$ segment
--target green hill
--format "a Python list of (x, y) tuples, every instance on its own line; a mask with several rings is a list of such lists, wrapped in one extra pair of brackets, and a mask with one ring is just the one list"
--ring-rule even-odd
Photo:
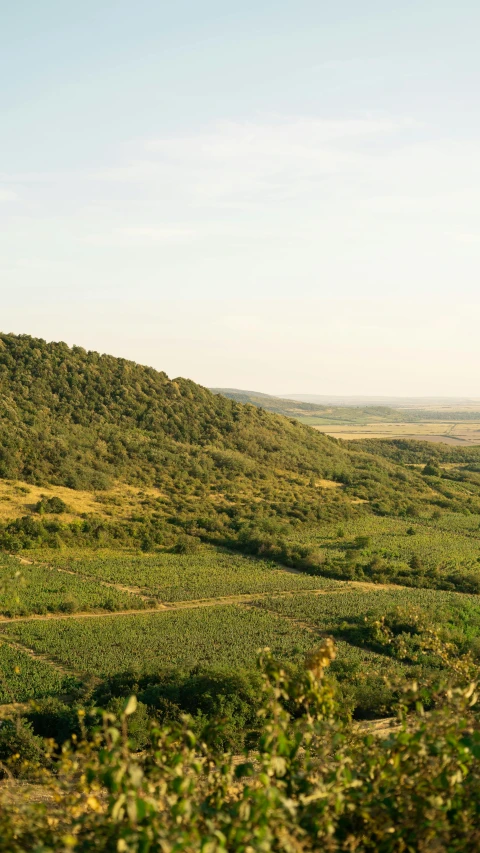
[(164, 373), (131, 362), (60, 343), (49, 343), (26, 336), (0, 335), (0, 475), (5, 478), (15, 478), (41, 485), (48, 483), (96, 490), (108, 488), (114, 480), (172, 488), (179, 491), (211, 485), (231, 488), (233, 480), (260, 484), (272, 472), (278, 485), (289, 482), (292, 474), (300, 478), (321, 477), (344, 483), (360, 489), (365, 497), (365, 467), (388, 485), (388, 477), (396, 472), (392, 466), (371, 454), (359, 453), (294, 421), (227, 399), (183, 378), (171, 380)]
[[(216, 394), (186, 379), (170, 380), (165, 374), (129, 361), (24, 336), (0, 335), (0, 648), (0, 711), (10, 722), (0, 727), (0, 760), (22, 774), (40, 735), (65, 739), (79, 732), (77, 710), (86, 704), (88, 721), (96, 706), (117, 714), (134, 692), (139, 698), (133, 748), (145, 750), (151, 720), (175, 725), (188, 712), (199, 743), (210, 737), (213, 721), (221, 717), (215, 749), (231, 748), (236, 754), (259, 743), (258, 715), (262, 694), (255, 662), (257, 649), (268, 647), (289, 673), (298, 673), (303, 657), (326, 635), (335, 639), (338, 652), (330, 671), (343, 713), (366, 719), (392, 715), (399, 699), (398, 678), (412, 677), (424, 692), (444, 671), (445, 659), (434, 659), (431, 630), (438, 628), (451, 649), (480, 658), (478, 639), (480, 578), (480, 449), (436, 447), (419, 442), (369, 441), (353, 444), (333, 439), (292, 418)], [(12, 711), (30, 700), (13, 723)], [(426, 632), (426, 653), (421, 652), (420, 637)]]
[[(15, 512), (11, 492), (3, 496), (1, 541), (7, 550), (44, 546), (107, 544), (111, 547), (140, 546), (145, 550), (194, 548), (199, 541), (237, 548), (326, 575), (402, 580), (429, 585), (459, 585), (443, 576), (421, 577), (391, 545), (391, 560), (384, 546), (361, 548), (349, 539), (350, 528), (359, 540), (374, 542), (381, 519), (417, 519), (428, 524), (440, 510), (459, 515), (480, 513), (478, 474), (468, 470), (469, 458), (449, 451), (449, 472), (430, 467), (430, 477), (421, 472), (434, 454), (429, 445), (391, 449), (381, 443), (354, 446), (330, 438), (297, 421), (215, 394), (187, 379), (170, 380), (164, 373), (121, 359), (27, 336), (0, 335), (0, 477), (9, 484), (19, 481), (37, 488), (35, 503), (25, 502), (26, 511)], [(60, 499), (64, 514), (56, 510), (51, 497)], [(55, 487), (71, 490), (65, 494), (55, 493)], [(74, 496), (81, 491), (84, 505)], [(51, 491), (42, 498), (42, 487)]]
[(72, 487), (102, 488), (115, 478), (131, 482), (163, 485), (169, 474), (200, 482), (212, 478), (231, 479), (231, 472), (246, 475), (253, 465), (279, 466), (292, 471), (325, 473), (326, 468), (347, 463), (348, 455), (334, 443), (297, 424), (236, 403), (185, 379), (169, 380), (166, 374), (125, 360), (24, 336), (0, 335), (1, 454), (0, 474), (4, 477), (25, 479), (35, 483), (54, 482)]

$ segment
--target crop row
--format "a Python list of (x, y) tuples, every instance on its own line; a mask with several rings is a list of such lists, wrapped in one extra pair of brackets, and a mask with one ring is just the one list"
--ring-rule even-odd
[(85, 579), (80, 576), (58, 571), (54, 568), (35, 564), (26, 565), (2, 555), (0, 559), (0, 613), (10, 616), (27, 615), (31, 613), (68, 612), (93, 609), (118, 610), (141, 609), (146, 605), (138, 596), (100, 584), (94, 579)]
[(28, 654), (11, 647), (0, 640), (0, 704), (8, 704), (12, 702), (22, 702), (31, 699), (61, 694), (67, 690), (72, 679), (70, 677), (66, 677), (53, 666), (45, 662), (31, 658)]
[(267, 597), (254, 602), (258, 607), (285, 617), (305, 622), (323, 631), (342, 634), (342, 623), (353, 620), (359, 622), (367, 616), (379, 618), (395, 609), (399, 609), (407, 614), (417, 613), (430, 623), (463, 635), (468, 640), (473, 640), (480, 635), (480, 596), (421, 589), (404, 589), (400, 588), (357, 590), (350, 592), (340, 592), (330, 595), (315, 596), (301, 593), (290, 597)]
[(368, 558), (377, 557), (409, 567), (414, 561), (428, 569), (444, 570), (459, 569), (480, 572), (480, 535), (478, 528), (480, 520), (478, 516), (456, 517), (451, 513), (446, 520), (401, 519), (371, 516), (364, 514), (338, 524), (327, 523), (295, 532), (290, 538), (297, 543), (317, 547), (325, 560), (333, 560), (347, 556)]
[[(217, 669), (232, 671), (255, 667), (258, 648), (269, 646), (278, 659), (301, 665), (305, 652), (319, 644), (320, 637), (305, 626), (260, 608), (226, 605), (214, 607), (158, 613), (124, 615), (112, 618), (53, 620), (11, 623), (3, 629), (4, 635), (40, 653), (46, 653), (54, 660), (88, 676), (93, 673), (101, 678), (128, 672), (137, 676), (153, 676), (164, 671), (190, 672), (194, 670)], [(346, 703), (362, 715), (383, 714), (391, 710), (392, 694), (385, 686), (385, 677), (406, 670), (403, 664), (367, 648), (359, 648), (338, 637), (337, 656), (331, 672), (337, 677)], [(316, 607), (319, 599), (331, 599), (330, 606), (334, 606), (335, 595), (314, 596), (300, 593), (298, 597)], [(354, 593), (345, 593), (345, 599), (351, 599), (352, 608), (358, 612), (359, 600)], [(411, 674), (418, 675), (418, 668), (414, 668)]]
[[(171, 602), (241, 594), (331, 588), (339, 585), (334, 580), (311, 577), (305, 574), (296, 574), (283, 570), (275, 563), (210, 548), (206, 548), (196, 553), (183, 555), (167, 553), (151, 555), (131, 554), (86, 556), (75, 552), (69, 555), (61, 553), (53, 557), (53, 564), (96, 578), (114, 583), (125, 584), (140, 588), (165, 601)], [(48, 559), (52, 563), (52, 557), (48, 554)]]

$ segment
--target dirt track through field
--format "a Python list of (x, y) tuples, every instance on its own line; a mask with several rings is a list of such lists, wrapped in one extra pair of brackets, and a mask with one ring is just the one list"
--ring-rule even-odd
[[(293, 590), (278, 592), (252, 593), (218, 597), (218, 598), (190, 600), (172, 603), (161, 603), (158, 607), (138, 609), (113, 611), (89, 611), (70, 613), (33, 614), (28, 616), (10, 617), (0, 617), (0, 625), (13, 625), (21, 622), (44, 621), (55, 621), (77, 619), (104, 618), (115, 618), (133, 615), (155, 614), (160, 615), (175, 611), (246, 603), (269, 597), (289, 597), (294, 595), (307, 594), (318, 596), (337, 594), (347, 592), (353, 592), (355, 587), (350, 583), (344, 587), (329, 589), (323, 589)], [(380, 587), (380, 585), (371, 584), (371, 588)]]
[[(47, 563), (42, 564), (51, 571), (56, 571), (65, 574), (78, 577), (86, 581), (93, 581), (104, 587), (111, 588), (134, 595), (143, 601), (151, 602), (153, 595), (148, 595), (141, 589), (137, 587), (128, 586), (100, 579), (95, 576), (72, 570), (60, 567), (55, 567)], [(24, 557), (15, 557), (22, 565), (38, 565), (33, 561)], [(10, 556), (16, 556), (11, 554)]]
[(21, 652), (27, 655), (31, 658), (42, 662), (54, 667), (59, 673), (65, 676), (73, 676), (80, 679), (85, 680), (85, 674), (72, 669), (43, 653), (38, 653), (31, 648), (9, 638), (2, 637), (2, 642), (4, 642), (11, 648)]
[[(239, 594), (174, 602), (165, 602), (157, 599), (154, 606), (113, 611), (80, 611), (72, 613), (64, 613), (58, 612), (15, 617), (0, 616), (0, 625), (9, 625), (21, 622), (100, 618), (113, 618), (129, 615), (138, 615), (219, 606), (224, 605), (247, 604), (256, 600), (276, 596), (286, 597), (305, 594), (318, 595), (325, 595), (362, 590), (398, 589), (403, 587), (395, 584), (377, 584), (364, 581), (335, 581), (342, 585), (327, 589), (302, 589)], [(96, 581), (100, 584), (124, 592), (128, 592), (149, 603), (157, 597), (153, 594), (149, 595), (137, 588), (98, 579), (94, 576), (68, 569), (43, 564), (51, 570), (79, 577), (89, 581)], [(306, 573), (294, 568), (279, 566), (279, 572), (301, 575)], [(23, 565), (35, 565), (35, 562), (24, 557), (18, 557), (12, 554)]]

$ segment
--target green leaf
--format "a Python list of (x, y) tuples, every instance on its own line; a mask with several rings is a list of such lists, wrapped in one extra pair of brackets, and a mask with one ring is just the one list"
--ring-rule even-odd
[(137, 700), (136, 696), (132, 695), (127, 701), (123, 712), (125, 716), (130, 716), (136, 711), (137, 707)]

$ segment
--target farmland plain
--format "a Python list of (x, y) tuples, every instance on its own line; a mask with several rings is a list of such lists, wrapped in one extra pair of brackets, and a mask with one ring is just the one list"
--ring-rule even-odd
[(471, 446), (480, 445), (480, 418), (476, 421), (453, 422), (449, 421), (439, 422), (435, 421), (392, 423), (373, 420), (364, 424), (329, 424), (324, 421), (320, 422), (314, 418), (302, 417), (301, 420), (319, 431), (336, 438), (341, 438), (345, 440), (355, 440), (368, 438), (409, 439), (460, 446)]

